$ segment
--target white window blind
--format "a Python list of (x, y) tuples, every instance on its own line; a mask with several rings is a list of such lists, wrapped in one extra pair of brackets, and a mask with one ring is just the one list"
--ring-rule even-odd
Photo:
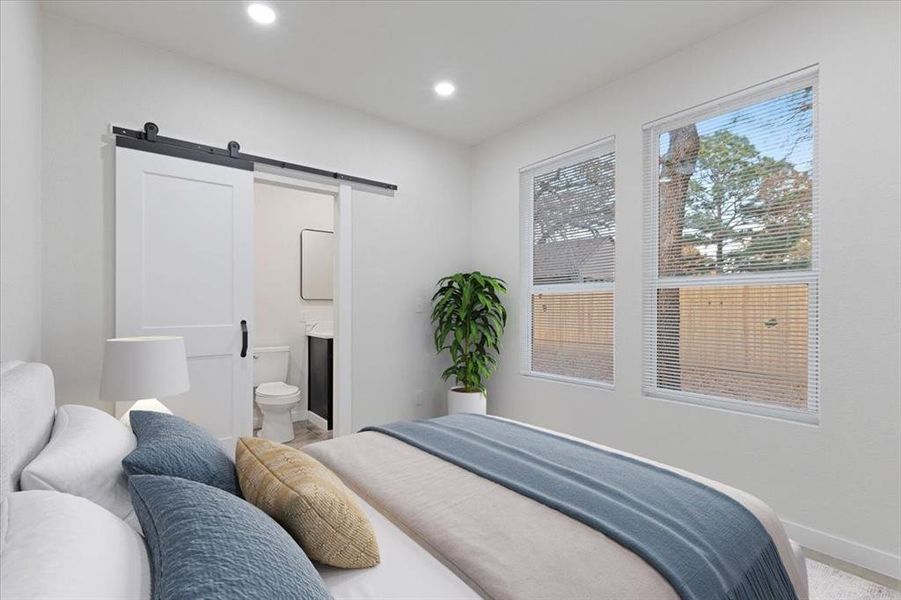
[(612, 384), (614, 377), (613, 307), (615, 260), (615, 161), (613, 140), (601, 142), (521, 172), (521, 187), (523, 314), (523, 373), (595, 384)]
[(645, 161), (644, 373), (643, 390), (651, 396), (814, 422), (818, 414), (818, 267), (816, 117), (816, 73), (808, 70), (652, 123), (645, 130)]

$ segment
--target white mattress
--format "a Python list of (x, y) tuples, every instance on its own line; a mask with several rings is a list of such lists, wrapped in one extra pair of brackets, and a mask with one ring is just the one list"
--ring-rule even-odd
[(442, 599), (447, 600), (480, 598), (480, 596), (443, 564), (357, 495), (356, 500), (369, 518), (374, 528), (379, 547), (381, 562), (375, 567), (367, 569), (341, 569), (317, 564), (317, 569), (336, 600), (347, 599), (418, 600)]

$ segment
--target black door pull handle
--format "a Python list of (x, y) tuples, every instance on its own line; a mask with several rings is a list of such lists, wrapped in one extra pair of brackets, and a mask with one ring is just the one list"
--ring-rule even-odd
[(248, 342), (248, 337), (247, 320), (241, 320), (240, 325), (241, 325), (242, 339), (242, 347), (240, 355), (242, 359), (247, 356)]

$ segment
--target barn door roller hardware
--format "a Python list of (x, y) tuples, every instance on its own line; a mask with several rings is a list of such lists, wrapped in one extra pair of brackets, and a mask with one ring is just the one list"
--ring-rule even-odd
[(146, 122), (142, 131), (116, 126), (112, 126), (112, 132), (116, 137), (117, 146), (216, 164), (246, 170), (254, 170), (254, 164), (263, 164), (337, 180), (371, 186), (393, 191), (398, 190), (397, 185), (380, 181), (317, 168), (241, 152), (238, 141), (230, 141), (225, 149), (159, 135), (159, 128), (154, 122)]

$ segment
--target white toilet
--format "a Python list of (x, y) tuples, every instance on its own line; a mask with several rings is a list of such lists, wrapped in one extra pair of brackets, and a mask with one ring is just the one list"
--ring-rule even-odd
[(253, 349), (254, 371), (255, 401), (262, 414), (262, 426), (257, 436), (278, 442), (286, 442), (294, 439), (294, 434), (291, 410), (299, 402), (300, 392), (299, 387), (285, 383), (288, 372), (290, 349), (287, 345), (275, 347), (259, 347)]

